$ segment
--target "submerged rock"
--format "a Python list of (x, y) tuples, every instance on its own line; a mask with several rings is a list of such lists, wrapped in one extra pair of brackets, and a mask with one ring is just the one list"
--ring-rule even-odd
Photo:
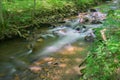
[(84, 39), (85, 39), (85, 41), (89, 42), (93, 42), (96, 36), (95, 35), (92, 29), (89, 29), (89, 33), (86, 35)]

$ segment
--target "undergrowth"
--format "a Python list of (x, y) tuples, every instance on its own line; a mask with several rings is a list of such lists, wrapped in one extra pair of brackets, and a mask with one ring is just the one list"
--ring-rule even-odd
[[(86, 61), (86, 67), (83, 71), (84, 74), (82, 78), (79, 79), (81, 80), (119, 80), (120, 78), (119, 76), (120, 72), (119, 74), (120, 70), (119, 72), (120, 64), (119, 65), (120, 61), (120, 36), (119, 38), (120, 34), (120, 10), (112, 10), (111, 12), (111, 9), (108, 13), (106, 21), (104, 23), (102, 28), (95, 29), (95, 33), (97, 37), (94, 43), (93, 42), (93, 46), (90, 51), (89, 56)], [(100, 30), (103, 30), (105, 28), (106, 30), (105, 35), (107, 39), (107, 41), (104, 41), (101, 36)]]

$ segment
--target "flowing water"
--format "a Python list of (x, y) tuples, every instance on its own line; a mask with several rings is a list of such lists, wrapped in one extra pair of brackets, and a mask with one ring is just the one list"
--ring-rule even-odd
[[(9, 40), (3, 41), (0, 42), (0, 80), (13, 80), (13, 77), (17, 75), (15, 74), (23, 73), (27, 68), (27, 71), (32, 63), (37, 61), (42, 60), (49, 56), (49, 58), (52, 54), (53, 57), (57, 59), (55, 60), (56, 62), (58, 57), (58, 59), (62, 58), (66, 59), (65, 55), (61, 55), (61, 53), (64, 54), (71, 54), (75, 53), (77, 54), (71, 55), (72, 56), (68, 55), (68, 59), (72, 59), (71, 60), (76, 59), (76, 61), (78, 61), (76, 66), (79, 65), (80, 61), (79, 58), (81, 54), (80, 54), (83, 50), (87, 48), (90, 43), (88, 43), (84, 41), (84, 37), (89, 34), (92, 33), (91, 28), (95, 28), (101, 26), (101, 24), (97, 25), (86, 25), (87, 27), (87, 29), (82, 28), (80, 24), (79, 26), (80, 30), (79, 31), (72, 27), (68, 27), (63, 24), (60, 26), (53, 28), (52, 29), (48, 27), (47, 29), (45, 28), (39, 29), (41, 30), (37, 30), (35, 35), (37, 35), (38, 36), (30, 41), (29, 41), (22, 39), (18, 38)], [(72, 24), (76, 24), (76, 20), (72, 22), (70, 23)], [(40, 31), (44, 31), (44, 34), (39, 33)], [(28, 46), (32, 46), (30, 47), (28, 49)], [(58, 63), (59, 62), (55, 63), (58, 64)], [(70, 63), (71, 64), (75, 62)], [(65, 66), (65, 64), (62, 65)], [(24, 79), (27, 80), (29, 79)], [(33, 79), (36, 80), (38, 79)], [(67, 62), (66, 64), (68, 64)], [(74, 57), (75, 56), (77, 57)], [(73, 56), (73, 59), (72, 58)]]

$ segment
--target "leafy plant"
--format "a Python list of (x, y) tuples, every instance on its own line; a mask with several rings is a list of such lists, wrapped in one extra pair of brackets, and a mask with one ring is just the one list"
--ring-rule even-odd
[[(107, 18), (103, 26), (105, 27), (101, 28), (95, 29), (95, 32), (97, 36), (97, 38), (95, 42), (94, 44), (93, 42), (93, 46), (91, 50), (90, 49), (90, 54), (86, 61), (86, 69), (82, 72), (84, 72), (84, 75), (82, 79), (87, 80), (117, 80), (117, 77), (115, 77), (119, 74), (116, 73), (116, 71), (120, 66), (119, 62), (120, 62), (120, 36), (119, 38), (120, 34), (120, 28), (119, 23), (120, 23), (119, 19), (114, 15), (118, 15), (119, 17), (119, 10), (115, 10), (114, 13), (110, 13)], [(105, 34), (107, 38), (107, 41), (103, 41), (101, 37), (100, 30), (104, 29), (102, 28), (106, 28), (107, 30)]]

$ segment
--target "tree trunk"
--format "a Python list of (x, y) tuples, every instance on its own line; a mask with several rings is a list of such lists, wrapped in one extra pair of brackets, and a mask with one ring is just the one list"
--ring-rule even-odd
[(34, 0), (33, 10), (32, 17), (33, 21), (35, 18), (35, 12), (36, 4), (36, 0)]
[(0, 26), (2, 26), (3, 28), (4, 24), (4, 20), (3, 15), (2, 4), (2, 0), (0, 0)]

